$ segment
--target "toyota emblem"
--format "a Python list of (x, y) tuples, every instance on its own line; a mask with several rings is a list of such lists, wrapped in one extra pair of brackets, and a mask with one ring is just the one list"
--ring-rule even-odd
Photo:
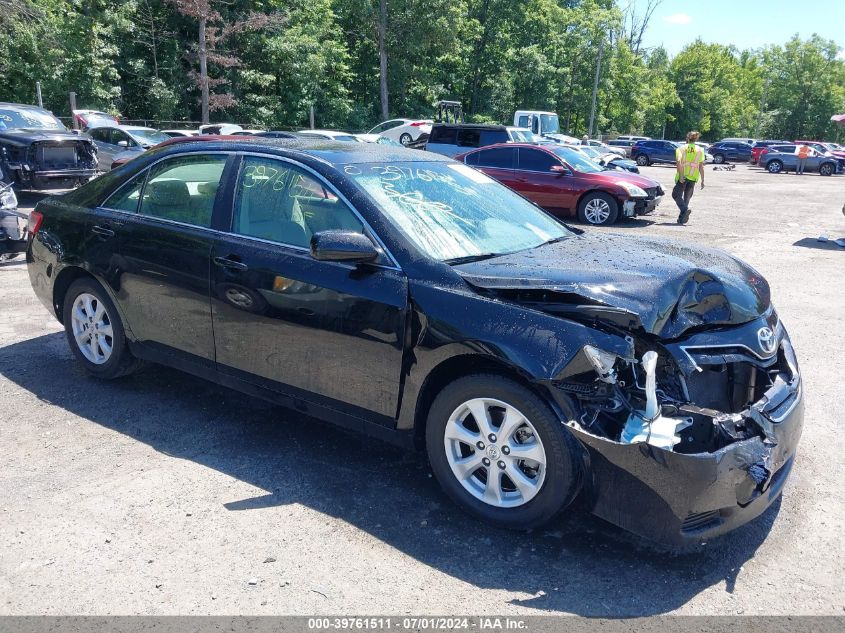
[(757, 333), (758, 340), (761, 350), (768, 355), (774, 354), (777, 349), (777, 343), (775, 335), (771, 328), (767, 327), (761, 327)]

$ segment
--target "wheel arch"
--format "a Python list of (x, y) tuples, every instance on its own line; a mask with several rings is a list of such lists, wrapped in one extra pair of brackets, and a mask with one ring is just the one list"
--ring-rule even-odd
[(57, 275), (53, 285), (53, 306), (56, 317), (60, 323), (64, 324), (63, 313), (65, 296), (70, 285), (75, 281), (81, 278), (89, 278), (100, 283), (92, 273), (85, 269), (79, 266), (65, 266)]
[(626, 199), (622, 195), (615, 193), (607, 188), (603, 188), (599, 186), (595, 186), (579, 195), (574, 210), (575, 214), (577, 215), (585, 198), (594, 194), (604, 194), (612, 198), (617, 203), (617, 213), (621, 212), (624, 203)]
[(534, 380), (523, 371), (493, 356), (474, 354), (460, 354), (442, 361), (431, 370), (425, 379), (414, 403), (414, 424), (413, 433), (415, 446), (420, 450), (425, 444), (425, 431), (429, 412), (432, 404), (438, 393), (450, 383), (465, 376), (476, 374), (491, 374), (512, 380), (533, 392), (558, 416), (564, 416), (565, 403), (554, 398), (546, 387)]

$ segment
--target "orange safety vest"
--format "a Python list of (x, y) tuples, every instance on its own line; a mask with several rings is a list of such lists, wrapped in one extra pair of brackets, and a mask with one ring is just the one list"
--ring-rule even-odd
[(798, 157), (801, 159), (805, 159), (809, 157), (810, 151), (810, 147), (806, 145), (798, 145)]
[[(696, 182), (699, 177), (699, 166), (704, 162), (705, 158), (704, 151), (696, 145), (692, 144), (687, 145), (676, 149), (676, 161), (681, 162), (683, 167), (685, 179), (692, 182)], [(678, 182), (680, 177), (676, 170), (675, 181)]]

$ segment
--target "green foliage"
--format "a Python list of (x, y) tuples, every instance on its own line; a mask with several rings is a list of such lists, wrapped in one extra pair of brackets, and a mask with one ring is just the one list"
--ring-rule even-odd
[[(753, 51), (695, 41), (671, 60), (664, 49), (636, 50), (616, 1), (605, 0), (388, 0), (385, 48), (388, 58), (387, 82), (391, 115), (429, 118), (438, 99), (460, 99), (470, 120), (510, 122), (516, 108), (558, 111), (564, 131), (578, 136), (587, 131), (598, 52), (602, 46), (595, 129), (603, 134), (633, 132), (678, 139), (695, 127), (709, 140), (730, 136), (842, 138), (845, 128), (830, 123), (830, 115), (845, 111), (845, 65), (835, 43), (815, 36)], [(178, 12), (173, 0), (16, 0), (0, 4), (0, 101), (35, 102), (35, 81), (41, 81), (45, 105), (61, 116), (69, 116), (67, 92), (76, 91), (78, 106), (109, 110), (131, 119), (198, 120), (198, 90), (190, 72), (197, 70), (197, 21)], [(224, 83), (234, 99), (213, 117), (266, 127), (307, 127), (312, 104), (318, 126), (361, 130), (379, 121), (378, 0), (212, 0), (224, 26), (251, 19), (256, 15), (281, 16), (273, 28), (241, 29), (220, 41), (219, 56), (238, 60), (235, 65), (211, 65), (211, 79)]]

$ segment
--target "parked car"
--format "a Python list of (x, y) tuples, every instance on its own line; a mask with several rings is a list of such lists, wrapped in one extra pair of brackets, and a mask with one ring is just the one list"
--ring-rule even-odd
[(288, 131), (274, 130), (270, 130), (266, 131), (260, 132), (254, 135), (262, 138), (292, 139), (300, 138), (299, 135), (293, 132)]
[(437, 123), (432, 126), (432, 131), (426, 143), (425, 149), (429, 151), (452, 157), (471, 149), (506, 142), (534, 142), (537, 138), (526, 128), (500, 125), (478, 124), (453, 124)]
[[(16, 258), (28, 248), (25, 232), (25, 227), (27, 223), (27, 216), (18, 210), (18, 202), (9, 178), (8, 179), (0, 168), (0, 262)], [(8, 310), (8, 306), (4, 303), (4, 308)]]
[[(787, 152), (777, 152), (770, 149), (763, 157), (761, 165), (771, 173), (779, 173), (797, 170), (798, 157), (794, 150)], [(828, 176), (842, 172), (842, 165), (836, 157), (825, 155), (810, 147), (811, 155), (806, 159), (805, 172), (817, 172), (823, 176)]]
[[(288, 144), (231, 139), (176, 143), (155, 150), (69, 194), (41, 201), (30, 217), (29, 274), (36, 296), (62, 324), (74, 358), (85, 372), (102, 380), (126, 376), (150, 361), (163, 363), (261, 398), (295, 408), (299, 427), (316, 417), (408, 447), (425, 448), (434, 475), (451, 500), (489, 525), (523, 529), (550, 523), (577, 497), (599, 516), (650, 539), (676, 544), (701, 542), (756, 518), (777, 500), (790, 473), (804, 420), (801, 381), (791, 342), (772, 305), (769, 286), (759, 273), (727, 253), (655, 236), (639, 237), (573, 230), (478, 171), (430, 153), (355, 143)], [(504, 146), (500, 150), (550, 152), (539, 145)]]
[(584, 146), (588, 146), (596, 149), (601, 150), (605, 153), (614, 153), (619, 155), (626, 158), (627, 154), (623, 148), (616, 146), (611, 146), (601, 141), (593, 139), (588, 139), (586, 140), (582, 139), (579, 144)]
[(804, 140), (797, 140), (793, 142), (797, 145), (806, 145), (814, 149), (823, 155), (834, 156), (838, 158), (845, 158), (845, 151), (844, 151), (833, 146), (833, 144), (818, 141)]
[(369, 130), (366, 134), (376, 134), (393, 140), (407, 146), (411, 143), (419, 140), (422, 136), (430, 134), (433, 121), (425, 119), (410, 119), (401, 118), (390, 120), (383, 122)]
[(758, 164), (760, 156), (764, 149), (773, 145), (779, 145), (788, 144), (788, 141), (767, 139), (761, 140), (755, 142), (752, 147), (752, 153), (750, 162), (754, 164)]
[(99, 170), (104, 171), (110, 170), (113, 162), (118, 155), (126, 155), (131, 159), (132, 155), (142, 153), (155, 145), (171, 138), (166, 134), (149, 127), (106, 124), (100, 125), (96, 123), (96, 127), (86, 128), (85, 132), (92, 138), (97, 148), (99, 159)]
[(298, 132), (299, 135), (305, 137), (318, 138), (344, 142), (348, 142), (359, 143), (363, 141), (350, 133), (332, 130), (313, 129), (309, 129)]
[(783, 144), (776, 144), (753, 150), (757, 152), (757, 159), (754, 164), (763, 165), (765, 164), (765, 157), (770, 151), (772, 152), (795, 153), (797, 145), (785, 141)]
[(243, 130), (242, 126), (237, 124), (225, 123), (218, 123), (216, 124), (211, 124), (201, 125), (198, 129), (198, 133), (201, 135), (231, 135)]
[(563, 217), (577, 217), (583, 222), (598, 225), (611, 225), (620, 218), (651, 213), (661, 201), (664, 192), (657, 182), (635, 174), (606, 170), (588, 158), (578, 148), (553, 145), (499, 144), (462, 154), (456, 158), (504, 184), (553, 214)]
[(713, 157), (714, 164), (722, 164), (728, 162), (750, 162), (752, 155), (752, 145), (748, 143), (736, 141), (721, 141), (710, 146), (709, 150)]
[(70, 131), (49, 111), (33, 106), (20, 104), (0, 103), (0, 169), (14, 186), (20, 189), (47, 190), (70, 188), (86, 182), (97, 174), (97, 148), (89, 136), (76, 134)]
[(91, 127), (96, 124), (120, 124), (117, 117), (106, 112), (88, 109), (78, 109), (72, 110), (72, 114), (79, 127), (83, 129), (87, 127)]
[(619, 135), (616, 140), (623, 141), (632, 141), (636, 142), (643, 141), (652, 140), (651, 137), (646, 136), (630, 135)]
[(756, 140), (752, 138), (742, 137), (727, 137), (729, 138), (724, 138), (719, 141), (719, 143), (740, 143), (747, 144), (752, 146), (755, 144)]
[(517, 127), (530, 129), (535, 134), (539, 136), (554, 135), (560, 135), (559, 116), (553, 112), (534, 110), (517, 110), (514, 115), (513, 122), (513, 126)]
[(621, 149), (626, 157), (631, 157), (632, 146), (637, 142), (633, 140), (626, 140), (615, 139), (607, 141), (607, 145), (613, 149)]
[(165, 130), (159, 130), (164, 134), (170, 137), (176, 138), (181, 137), (188, 137), (195, 136), (199, 134), (198, 130), (171, 129)]
[(385, 145), (402, 146), (401, 143), (390, 138), (378, 134), (360, 133), (355, 135), (360, 141)]
[(647, 166), (653, 164), (675, 164), (676, 160), (676, 151), (679, 145), (673, 141), (661, 140), (642, 140), (636, 142), (631, 149), (631, 159), (635, 161), (639, 166)]
[(572, 146), (582, 152), (589, 158), (601, 166), (610, 169), (617, 169), (627, 171), (633, 173), (639, 173), (639, 169), (636, 162), (625, 158), (615, 153), (605, 152), (602, 148), (582, 145), (580, 146)]

